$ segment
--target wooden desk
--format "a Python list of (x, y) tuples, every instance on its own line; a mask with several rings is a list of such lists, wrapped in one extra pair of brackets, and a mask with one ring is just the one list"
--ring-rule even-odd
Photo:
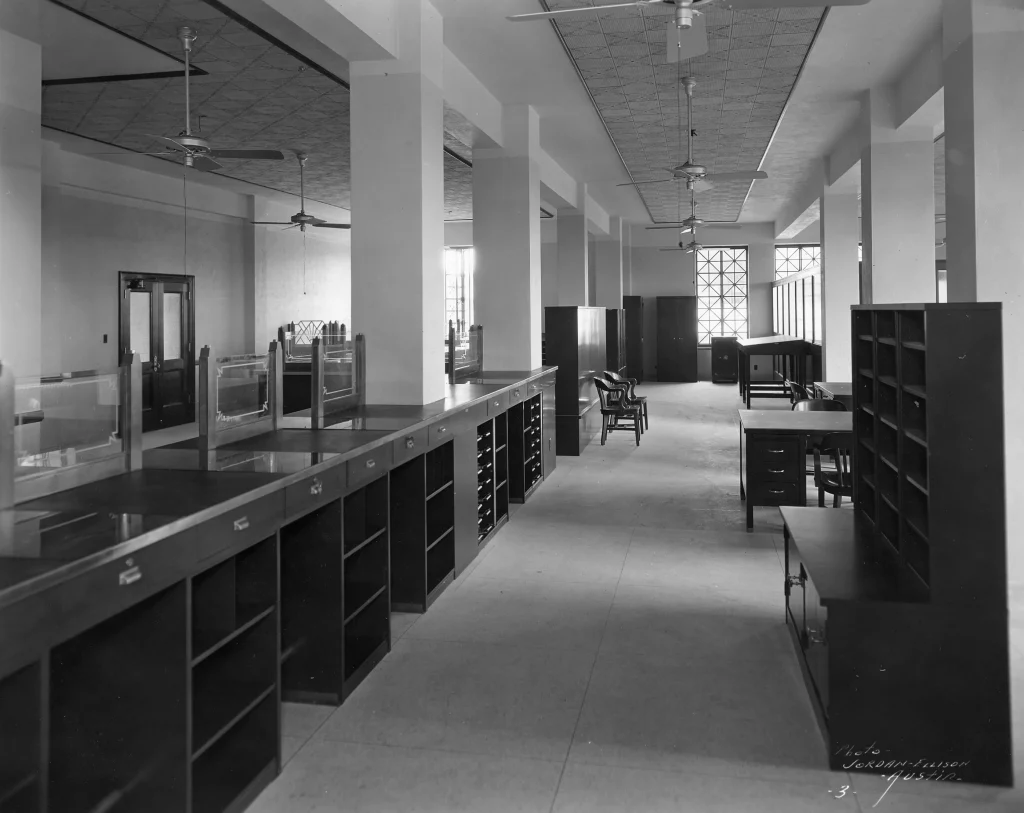
[[(783, 507), (785, 546), (785, 594), (786, 621), (828, 751), (831, 770), (886, 774), (895, 772), (886, 762), (906, 762), (896, 769), (937, 779), (999, 785), (1012, 784), (1007, 612), (1004, 608), (939, 604), (929, 600), (927, 588), (912, 573), (897, 567), (876, 541), (870, 525), (854, 510)], [(922, 766), (921, 762), (968, 762), (939, 770)], [(861, 757), (849, 752), (872, 748)]]
[(805, 460), (809, 440), (834, 432), (849, 432), (853, 429), (852, 412), (797, 412), (782, 410), (740, 411), (740, 471), (741, 499), (746, 499), (747, 529), (752, 530), (754, 506), (806, 505)]
[(794, 380), (805, 385), (804, 365), (800, 362), (811, 354), (806, 341), (795, 336), (772, 336), (736, 340), (739, 353), (739, 374), (740, 396), (745, 402), (746, 408), (750, 409), (751, 397), (782, 398), (790, 398), (790, 394), (783, 382), (772, 381), (756, 382), (751, 381), (751, 361), (754, 356), (781, 356), (785, 357)]
[(814, 388), (816, 397), (831, 400), (835, 400), (844, 404), (848, 410), (853, 411), (853, 386), (851, 382), (824, 382), (814, 381)]

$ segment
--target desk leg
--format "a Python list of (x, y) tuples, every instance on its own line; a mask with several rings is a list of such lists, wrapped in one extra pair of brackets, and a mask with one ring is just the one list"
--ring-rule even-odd
[(743, 457), (744, 437), (743, 428), (741, 424), (740, 429), (740, 493), (741, 501), (746, 499), (744, 484), (744, 461)]
[(746, 379), (747, 381), (745, 391), (745, 403), (746, 409), (750, 410), (751, 393), (750, 378), (751, 380), (750, 372), (750, 368), (752, 356), (748, 354), (745, 365), (746, 371)]
[(789, 599), (791, 592), (791, 588), (789, 580), (790, 569), (789, 564), (790, 534), (788, 526), (784, 521), (784, 594), (785, 598), (784, 609), (784, 622), (788, 624), (789, 604)]

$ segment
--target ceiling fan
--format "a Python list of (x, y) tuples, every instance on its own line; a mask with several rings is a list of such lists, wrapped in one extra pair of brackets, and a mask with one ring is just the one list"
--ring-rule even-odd
[(284, 160), (284, 155), (280, 150), (257, 149), (215, 149), (201, 136), (192, 133), (190, 118), (190, 56), (193, 44), (199, 35), (195, 30), (187, 26), (182, 26), (176, 31), (184, 52), (185, 70), (185, 129), (173, 138), (150, 134), (146, 135), (156, 140), (172, 151), (141, 153), (147, 155), (183, 157), (186, 166), (205, 171), (221, 169), (222, 165), (213, 159), (224, 158), (251, 160)]
[(681, 241), (679, 242), (678, 247), (672, 248), (663, 248), (659, 251), (683, 251), (691, 254), (703, 249), (703, 245), (697, 242), (695, 237), (690, 243), (685, 244)]
[(563, 16), (582, 14), (617, 8), (632, 8), (671, 9), (675, 15), (667, 24), (667, 62), (674, 62), (700, 56), (708, 52), (708, 46), (705, 22), (701, 18), (705, 10), (715, 7), (731, 10), (822, 7), (829, 6), (855, 6), (867, 4), (871, 0), (635, 0), (635, 2), (617, 3), (508, 16), (508, 20), (516, 22), (559, 18)]
[(668, 169), (672, 174), (672, 178), (625, 183), (616, 186), (635, 186), (683, 180), (690, 191), (705, 191), (713, 187), (712, 181), (749, 181), (768, 178), (767, 172), (759, 171), (746, 171), (710, 173), (705, 166), (693, 162), (692, 151), (692, 98), (696, 80), (688, 76), (679, 79), (687, 95), (687, 159), (684, 163)]
[(300, 172), (300, 212), (292, 215), (289, 221), (281, 222), (253, 221), (253, 225), (280, 225), (289, 228), (299, 227), (304, 234), (307, 225), (321, 228), (350, 229), (352, 224), (330, 223), (304, 212), (304, 168), (308, 155), (302, 152), (297, 152), (295, 157), (299, 160)]
[(691, 192), (691, 216), (678, 223), (672, 224), (661, 224), (645, 227), (648, 230), (655, 230), (678, 229), (681, 235), (690, 232), (695, 234), (696, 227), (707, 225), (712, 225), (717, 228), (728, 229), (738, 229), (742, 228), (742, 224), (724, 221), (705, 221), (697, 216), (695, 209), (696, 205), (694, 196)]

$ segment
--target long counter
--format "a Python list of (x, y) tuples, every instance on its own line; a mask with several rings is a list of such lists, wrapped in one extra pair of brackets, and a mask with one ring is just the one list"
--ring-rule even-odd
[(5, 733), (0, 751), (0, 810), (241, 811), (280, 770), (280, 701), (340, 704), (390, 649), (390, 612), (394, 609), (425, 611), (508, 519), (508, 502), (524, 501), (555, 466), (554, 367), (531, 371), (489, 372), (469, 383), (449, 386), (446, 399), (426, 406), (369, 405), (333, 416), (325, 429), (312, 429), (310, 417), (285, 417), (275, 430), (204, 453), (191, 441), (144, 452), (143, 468), (16, 505), (0, 515), (0, 725)]

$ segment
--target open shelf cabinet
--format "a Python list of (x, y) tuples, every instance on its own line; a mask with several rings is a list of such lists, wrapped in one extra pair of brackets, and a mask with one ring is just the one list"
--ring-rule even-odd
[(186, 585), (182, 581), (57, 646), (50, 653), (48, 795), (48, 811), (136, 811), (140, 813), (177, 813), (188, 808), (186, 776), (189, 762), (186, 705), (188, 671)]
[(344, 498), (343, 577), (343, 696), (348, 696), (390, 649), (390, 559), (389, 516), (389, 477), (384, 475)]
[(266, 713), (267, 708), (277, 711), (280, 652), (278, 625), (278, 538), (275, 534), (191, 577), (191, 718), (190, 755), (192, 767), (192, 810), (196, 813), (219, 813), (277, 771), (279, 731), (277, 715)]
[(397, 611), (424, 612), (454, 578), (455, 542), (454, 442), (448, 442), (397, 467), (391, 474), (391, 608)]
[(510, 479), (510, 437), (512, 422), (511, 409), (477, 426), (477, 534), (478, 544), (483, 544), (508, 518)]
[(1005, 530), (1003, 526), (1002, 359), (999, 310), (987, 303), (948, 305), (857, 306), (853, 310), (854, 423), (856, 438), (854, 461), (856, 510), (872, 525), (880, 555), (889, 557), (902, 578), (917, 580), (934, 602), (986, 602), (990, 596), (1005, 596)]
[(508, 460), (509, 478), (509, 501), (521, 504), (543, 478), (542, 407), (542, 396), (539, 394), (510, 408), (508, 412), (509, 456)]

